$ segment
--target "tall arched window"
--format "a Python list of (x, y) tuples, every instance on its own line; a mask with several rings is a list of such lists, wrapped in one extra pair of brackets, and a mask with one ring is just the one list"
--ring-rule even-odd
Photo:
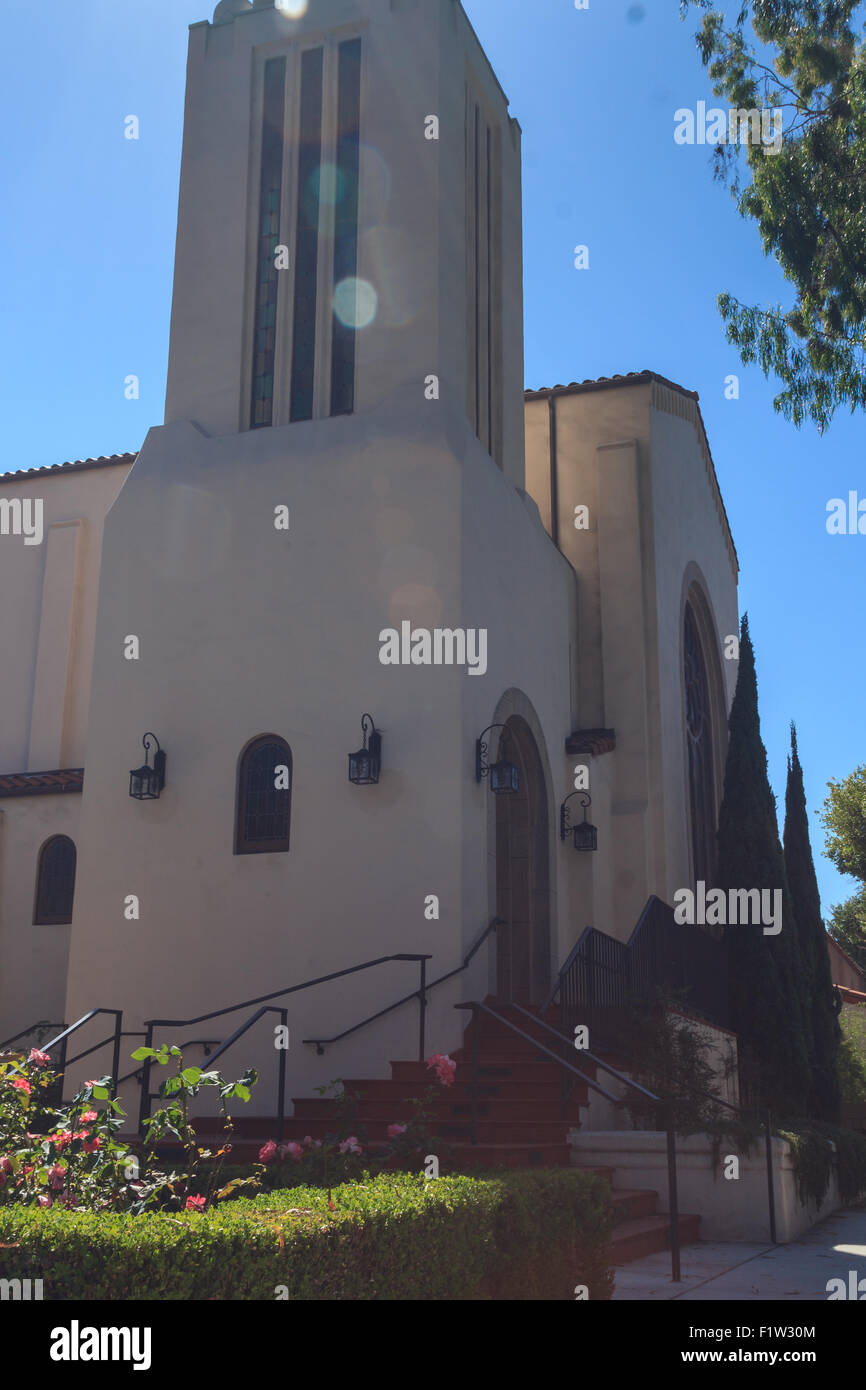
[(273, 735), (264, 735), (254, 740), (245, 750), (240, 759), (237, 800), (235, 846), (235, 854), (289, 852), (290, 834), (292, 771), (292, 753), (287, 741)]
[(690, 602), (685, 607), (684, 630), (684, 659), (685, 705), (694, 879), (712, 882), (716, 856), (716, 802), (713, 757), (713, 735), (711, 705), (706, 662), (696, 615)]
[(70, 923), (72, 919), (76, 865), (76, 850), (74, 842), (64, 835), (58, 835), (46, 840), (39, 854), (36, 886), (34, 924), (41, 925)]

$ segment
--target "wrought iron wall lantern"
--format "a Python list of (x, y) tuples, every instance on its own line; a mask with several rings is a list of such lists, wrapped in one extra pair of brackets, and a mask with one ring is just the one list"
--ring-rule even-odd
[[(158, 799), (165, 783), (166, 754), (161, 749), (156, 736), (152, 733), (146, 733), (141, 740), (145, 751), (145, 765), (130, 772), (129, 796), (141, 800)], [(151, 746), (151, 740), (156, 747), (152, 766), (147, 762)]]
[[(591, 797), (586, 793), (573, 792), (562, 804), (560, 814), (560, 834), (563, 841), (568, 838), (569, 833), (573, 833), (573, 842), (575, 850), (582, 851), (597, 851), (597, 828), (587, 821), (586, 809), (591, 803)], [(581, 805), (584, 809), (584, 817), (582, 822), (571, 825), (568, 802), (576, 795), (582, 795)]]
[(503, 744), (507, 742), (509, 731), (505, 724), (494, 724), (485, 729), (476, 741), (476, 782), (481, 782), (482, 778), (489, 775), (491, 791), (495, 794), (510, 794), (519, 792), (519, 774), (517, 766), (510, 761), (501, 759), (493, 764), (487, 762), (488, 744), (484, 741), (486, 735), (494, 729), (503, 729), (506, 733), (500, 741), (500, 752)]
[(348, 754), (349, 766), (348, 776), (350, 782), (356, 785), (372, 785), (378, 783), (381, 766), (381, 752), (382, 740), (381, 735), (376, 729), (371, 715), (363, 714), (361, 722), (364, 746), (356, 752)]

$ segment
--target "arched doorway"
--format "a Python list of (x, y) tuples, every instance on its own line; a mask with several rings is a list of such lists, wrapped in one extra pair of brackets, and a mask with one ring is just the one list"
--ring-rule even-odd
[(543, 1002), (550, 985), (550, 914), (549, 817), (542, 762), (536, 742), (527, 723), (519, 714), (509, 717), (501, 734), (497, 756), (516, 763), (519, 773), (519, 791), (496, 796), (496, 914), (502, 921), (497, 930), (497, 998), (526, 1004)]

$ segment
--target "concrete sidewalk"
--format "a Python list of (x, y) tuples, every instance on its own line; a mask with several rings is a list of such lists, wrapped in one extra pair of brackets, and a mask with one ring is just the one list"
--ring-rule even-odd
[[(856, 1281), (866, 1280), (866, 1207), (836, 1211), (796, 1241), (785, 1245), (703, 1242), (682, 1248), (681, 1267), (682, 1283), (671, 1283), (670, 1251), (655, 1254), (616, 1269), (615, 1300), (756, 1301), (828, 1301), (828, 1280), (841, 1278), (850, 1299), (851, 1271), (856, 1271)], [(858, 1296), (866, 1302), (866, 1282)]]

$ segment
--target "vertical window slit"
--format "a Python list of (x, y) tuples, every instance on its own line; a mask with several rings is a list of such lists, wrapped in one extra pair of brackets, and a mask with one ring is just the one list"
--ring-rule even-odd
[(323, 74), (323, 51), (321, 47), (304, 52), (301, 63), (301, 79), (294, 299), (290, 415), (291, 422), (313, 419), (317, 299), (318, 253), (321, 189)]
[(357, 277), (358, 255), (360, 100), (361, 76), (361, 40), (357, 39), (340, 44), (339, 51), (336, 165), (337, 169), (335, 238), (333, 263), (335, 304), (333, 328), (331, 387), (331, 415), (349, 414), (354, 410), (356, 336), (358, 305), (350, 289)]
[(275, 58), (265, 64), (259, 227), (256, 241), (257, 257), (250, 426), (256, 428), (271, 425), (273, 416), (274, 379), (279, 272), (276, 267), (275, 253), (279, 240), (279, 227), (282, 190), (286, 72), (286, 58)]

